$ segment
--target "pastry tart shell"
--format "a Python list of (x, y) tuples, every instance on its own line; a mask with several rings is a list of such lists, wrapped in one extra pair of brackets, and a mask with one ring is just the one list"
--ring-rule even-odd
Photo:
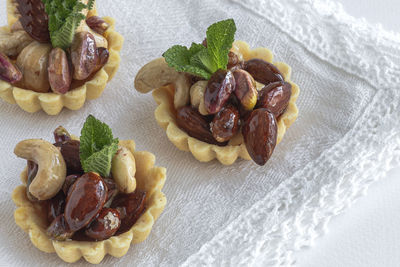
[[(243, 140), (242, 134), (238, 133), (233, 139), (231, 139), (227, 146), (219, 146), (206, 143), (190, 136), (184, 131), (179, 128), (176, 122), (176, 110), (174, 106), (174, 95), (175, 89), (173, 83), (169, 85), (154, 89), (152, 95), (158, 105), (155, 111), (155, 118), (158, 123), (166, 132), (168, 139), (179, 149), (183, 151), (190, 151), (196, 159), (202, 162), (207, 162), (216, 159), (221, 163), (225, 165), (230, 165), (234, 163), (238, 157), (247, 160), (251, 160)], [(292, 88), (292, 92), (288, 107), (284, 114), (281, 115), (277, 121), (278, 128), (277, 145), (281, 141), (286, 131), (294, 122), (297, 118), (298, 114), (298, 110), (296, 103), (299, 93), (299, 88), (295, 83), (290, 80), (291, 76), (291, 67), (282, 62), (273, 62), (273, 54), (268, 48), (259, 48), (251, 49), (247, 43), (242, 41), (234, 41), (232, 51), (239, 55), (242, 55), (245, 61), (255, 58), (259, 58), (274, 64), (281, 72), (285, 81), (291, 84)]]
[(119, 145), (127, 148), (133, 153), (136, 164), (136, 172), (135, 176), (137, 185), (137, 189), (146, 191), (147, 194), (145, 211), (129, 231), (102, 241), (93, 242), (85, 241), (60, 241), (50, 240), (46, 234), (46, 230), (48, 226), (46, 208), (41, 204), (30, 202), (26, 195), (26, 189), (27, 173), (26, 168), (21, 175), (21, 179), (24, 185), (19, 186), (12, 192), (12, 198), (17, 207), (14, 216), (16, 224), (26, 232), (27, 232), (33, 245), (43, 252), (51, 253), (56, 252), (59, 257), (63, 260), (70, 263), (78, 261), (82, 257), (90, 263), (95, 264), (100, 263), (107, 253), (115, 257), (121, 257), (126, 254), (131, 244), (139, 243), (145, 240), (148, 236), (155, 222), (162, 212), (166, 204), (166, 197), (161, 191), (164, 185), (166, 178), (166, 169), (162, 167), (158, 167), (154, 166), (155, 160), (155, 156), (149, 152), (143, 151), (135, 151), (135, 143), (131, 140), (126, 141), (120, 141)]
[[(116, 32), (114, 28), (115, 22), (113, 18), (109, 17), (102, 18), (111, 25), (104, 35), (108, 42), (109, 57), (108, 62), (87, 81), (83, 84), (73, 89), (62, 95), (50, 92), (46, 93), (40, 93), (30, 90), (17, 87), (0, 79), (0, 98), (11, 104), (16, 104), (25, 111), (32, 113), (42, 110), (49, 115), (57, 115), (65, 107), (71, 110), (79, 110), (84, 104), (86, 100), (91, 100), (100, 97), (106, 85), (113, 77), (118, 69), (121, 59), (119, 54), (124, 40), (122, 35)], [(18, 20), (15, 3), (11, 0), (7, 0), (7, 6), (8, 26), (1, 27), (1, 30), (10, 31), (10, 26)], [(89, 11), (88, 16), (98, 15), (96, 9)]]

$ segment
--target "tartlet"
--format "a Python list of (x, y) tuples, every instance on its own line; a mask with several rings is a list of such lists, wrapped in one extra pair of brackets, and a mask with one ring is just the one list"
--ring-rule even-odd
[[(243, 137), (240, 132), (234, 137), (229, 142), (226, 146), (220, 146), (204, 142), (192, 137), (178, 126), (176, 122), (176, 109), (174, 105), (175, 84), (172, 81), (170, 84), (154, 89), (152, 93), (153, 97), (158, 105), (154, 113), (157, 122), (166, 132), (168, 139), (179, 149), (183, 151), (190, 151), (195, 158), (202, 162), (207, 162), (216, 159), (221, 163), (225, 165), (230, 165), (234, 163), (238, 157), (249, 161), (251, 158), (243, 141)], [(298, 109), (296, 105), (296, 101), (299, 94), (299, 88), (295, 83), (290, 80), (291, 76), (291, 68), (286, 63), (280, 62), (273, 62), (273, 54), (268, 48), (260, 48), (250, 49), (249, 45), (243, 41), (235, 41), (231, 50), (245, 61), (256, 58), (272, 63), (278, 68), (286, 82), (290, 83), (292, 87), (292, 91), (287, 109), (277, 120), (277, 144), (282, 140), (287, 128), (291, 126), (298, 116)], [(139, 72), (135, 82), (135, 88), (142, 93), (148, 92), (150, 88), (143, 83), (143, 73)], [(161, 59), (157, 60), (164, 63), (167, 69), (167, 63)], [(154, 79), (163, 79), (159, 77), (154, 77)]]
[[(37, 92), (15, 86), (5, 81), (0, 80), (0, 97), (5, 101), (11, 104), (16, 104), (25, 111), (32, 113), (42, 110), (50, 115), (56, 115), (65, 107), (71, 110), (77, 110), (83, 107), (86, 100), (91, 100), (100, 97), (106, 85), (114, 76), (120, 64), (120, 57), (119, 53), (122, 47), (123, 41), (122, 35), (116, 32), (114, 28), (115, 22), (113, 18), (109, 17), (104, 17), (104, 19), (110, 26), (103, 35), (107, 39), (108, 43), (109, 58), (106, 64), (86, 81), (82, 84), (78, 84), (65, 94), (58, 94), (50, 92), (44, 93)], [(16, 2), (11, 0), (7, 0), (7, 7), (8, 25), (0, 28), (1, 31), (10, 32), (11, 27), (18, 19), (18, 12), (16, 8)], [(88, 12), (88, 18), (97, 15), (96, 7)]]
[[(49, 202), (43, 201), (31, 201), (27, 190), (28, 174), (27, 168), (21, 173), (21, 180), (23, 184), (15, 188), (12, 194), (12, 198), (17, 207), (14, 216), (16, 224), (28, 234), (33, 245), (43, 252), (51, 253), (56, 252), (61, 259), (67, 262), (76, 262), (82, 257), (87, 261), (94, 264), (100, 263), (107, 253), (115, 257), (121, 257), (126, 254), (131, 244), (139, 243), (145, 240), (149, 235), (154, 223), (162, 212), (166, 204), (166, 197), (161, 191), (164, 185), (166, 178), (166, 168), (154, 166), (155, 160), (155, 156), (147, 151), (135, 151), (135, 144), (133, 140), (119, 141), (119, 147), (129, 150), (133, 155), (135, 163), (132, 167), (137, 169), (134, 177), (136, 181), (134, 185), (134, 192), (141, 191), (146, 193), (144, 205), (144, 210), (137, 214), (140, 215), (130, 228), (114, 235), (103, 240), (81, 239), (73, 237), (69, 237), (60, 241), (54, 238), (50, 238), (49, 231), (54, 222), (49, 225), (48, 217), (49, 211)], [(81, 178), (77, 178), (76, 182), (69, 186), (67, 203), (74, 186)], [(119, 193), (110, 200), (111, 208), (115, 200), (119, 196)], [(66, 212), (67, 206), (64, 207), (61, 216), (65, 216)], [(90, 228), (97, 216), (88, 225), (86, 229)], [(74, 136), (71, 136), (72, 140), (80, 140)]]

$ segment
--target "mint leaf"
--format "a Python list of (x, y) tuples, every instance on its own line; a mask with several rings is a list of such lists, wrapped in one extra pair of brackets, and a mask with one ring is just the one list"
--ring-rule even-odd
[(184, 72), (197, 76), (201, 77), (208, 80), (209, 79), (210, 79), (212, 74), (206, 70), (203, 69), (195, 66), (189, 65), (187, 65), (182, 72)]
[(94, 0), (89, 0), (87, 6), (79, 0), (42, 0), (45, 6), (45, 10), (48, 15), (49, 19), (49, 29), (51, 40), (53, 47), (59, 47), (65, 50), (70, 46), (73, 40), (75, 33), (77, 27), (79, 26), (80, 22), (86, 18), (81, 12), (85, 9), (92, 9), (94, 4)]
[(113, 137), (111, 128), (106, 124), (97, 119), (94, 116), (90, 115), (87, 118), (81, 131), (80, 144), (80, 156), (81, 160), (85, 160), (94, 153), (100, 151), (104, 146), (111, 145), (113, 141)]
[(108, 177), (111, 170), (111, 164), (113, 156), (115, 155), (118, 149), (118, 139), (114, 139), (111, 145), (105, 146), (100, 151), (96, 152), (91, 155), (85, 160), (82, 162), (82, 166), (85, 173), (90, 172), (95, 172), (99, 173), (102, 177)]
[(169, 66), (174, 68), (178, 71), (182, 71), (183, 70), (185, 66), (190, 64), (189, 60), (190, 58), (190, 54), (188, 49), (184, 46), (178, 45), (174, 45), (165, 52), (164, 52), (163, 56), (166, 60)]
[(75, 34), (76, 29), (78, 26), (81, 20), (85, 19), (84, 15), (79, 13), (75, 16), (69, 16), (66, 20), (64, 24), (56, 31), (55, 31), (50, 34), (52, 45), (54, 47), (59, 47), (65, 50), (66, 49), (70, 46), (73, 41)]
[(214, 62), (211, 61), (209, 55), (208, 57), (208, 53), (207, 48), (204, 47), (204, 49), (200, 51), (191, 57), (190, 60), (191, 64), (207, 70), (208, 72), (212, 74), (213, 73), (217, 70), (215, 65)]
[(180, 45), (176, 45), (167, 50), (163, 55), (168, 65), (176, 70), (176, 71), (189, 73), (206, 79), (210, 79), (211, 75), (219, 69), (226, 69), (228, 62), (228, 54), (234, 40), (234, 36), (236, 31), (236, 27), (233, 19), (223, 20), (210, 26), (207, 30), (207, 41), (208, 47), (205, 47), (201, 44), (192, 43), (191, 47), (189, 48)]
[(233, 19), (228, 19), (212, 24), (207, 30), (207, 44), (208, 56), (210, 57), (210, 61), (214, 63), (216, 68), (214, 72), (219, 69), (226, 69), (228, 62), (228, 54), (234, 40), (234, 36), (236, 31), (236, 27), (235, 23)]
[(206, 47), (201, 44), (193, 43), (192, 43), (190, 48), (189, 49), (189, 57), (191, 57), (198, 53), (199, 52), (203, 50), (206, 50)]
[(188, 73), (208, 79), (211, 77), (211, 73), (210, 73), (205, 69), (200, 66), (190, 64), (190, 59), (193, 53), (197, 53), (200, 47), (194, 47), (189, 50), (186, 46), (175, 45), (167, 50), (163, 55), (166, 61), (169, 66), (175, 68), (176, 71), (180, 72), (184, 72)]
[(106, 124), (100, 121), (90, 114), (87, 118), (81, 131), (80, 144), (80, 160), (85, 172), (89, 172), (92, 171), (97, 172), (104, 177), (108, 177), (111, 167), (111, 161), (118, 148), (118, 143), (119, 141), (116, 137), (114, 140), (111, 128)]

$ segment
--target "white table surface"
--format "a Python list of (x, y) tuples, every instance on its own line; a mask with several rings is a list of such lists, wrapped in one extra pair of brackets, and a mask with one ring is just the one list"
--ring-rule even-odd
[[(328, 232), (316, 240), (312, 248), (300, 251), (294, 254), (297, 260), (296, 266), (305, 267), (322, 266), (326, 267), (341, 266), (358, 267), (365, 266), (400, 266), (400, 166), (393, 170), (384, 178), (372, 185), (365, 196), (360, 199), (342, 214), (334, 218), (328, 225)], [(385, 29), (400, 32), (400, 0), (336, 0), (343, 4), (346, 11), (350, 14), (359, 18), (364, 17), (372, 23), (381, 23)]]
[[(328, 225), (328, 232), (316, 240), (312, 248), (295, 253), (297, 260), (296, 266), (303, 267), (322, 267), (344, 266), (349, 267), (382, 266), (387, 267), (400, 266), (400, 165), (385, 177), (372, 185), (365, 196), (360, 199), (342, 214), (334, 218)], [(358, 18), (365, 17), (369, 22), (382, 24), (384, 29), (400, 32), (400, 0), (339, 0), (349, 14)]]

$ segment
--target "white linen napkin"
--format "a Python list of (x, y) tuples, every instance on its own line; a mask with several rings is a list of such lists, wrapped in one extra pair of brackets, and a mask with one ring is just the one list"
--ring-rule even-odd
[[(328, 1), (312, 0), (238, 0), (204, 1), (154, 0), (142, 1), (102, 0), (97, 3), (100, 15), (116, 18), (116, 28), (125, 38), (120, 68), (113, 80), (108, 84), (101, 98), (89, 102), (79, 111), (64, 110), (57, 116), (51, 117), (43, 113), (29, 114), (10, 104), (0, 101), (1, 166), (0, 171), (0, 263), (8, 265), (52, 265), (65, 266), (55, 254), (44, 254), (31, 244), (28, 235), (15, 225), (13, 217), (15, 206), (11, 199), (11, 191), (20, 184), (19, 175), (26, 162), (13, 156), (13, 148), (18, 141), (29, 138), (42, 138), (50, 140), (52, 131), (60, 124), (77, 136), (87, 115), (92, 114), (112, 126), (114, 135), (122, 139), (135, 139), (138, 150), (148, 150), (156, 155), (156, 165), (167, 167), (167, 180), (164, 191), (169, 202), (146, 242), (132, 246), (126, 255), (119, 259), (107, 256), (100, 265), (174, 266), (227, 265), (288, 265), (293, 263), (292, 252), (311, 243), (320, 234), (331, 217), (341, 212), (366, 190), (371, 182), (381, 177), (393, 166), (400, 163), (400, 35), (383, 31), (379, 26), (371, 26), (344, 13), (341, 7)], [(240, 160), (231, 166), (223, 166), (217, 162), (200, 163), (188, 153), (177, 150), (152, 116), (156, 106), (151, 94), (143, 95), (133, 89), (133, 80), (140, 67), (175, 44), (189, 45), (192, 41), (201, 42), (209, 25), (224, 18), (234, 18), (238, 29), (236, 39), (247, 41), (253, 47), (265, 46), (272, 50), (276, 60), (285, 62), (292, 67), (292, 80), (300, 86), (300, 95), (298, 100), (299, 118), (287, 132), (268, 163), (262, 168), (249, 161)], [(1, 20), (5, 24), (5, 3), (1, 3)], [(86, 265), (82, 259), (77, 265)]]

